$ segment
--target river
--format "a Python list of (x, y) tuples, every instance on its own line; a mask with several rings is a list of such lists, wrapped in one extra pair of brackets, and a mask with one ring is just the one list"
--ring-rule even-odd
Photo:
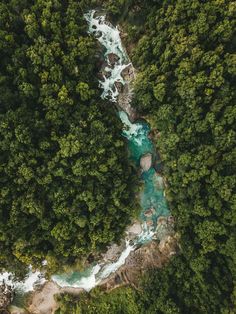
[[(166, 216), (170, 215), (164, 195), (163, 184), (162, 178), (152, 166), (148, 171), (143, 171), (141, 178), (144, 184), (143, 190), (140, 196), (140, 201), (142, 208), (140, 215), (140, 220), (142, 223), (142, 232), (133, 240), (126, 239), (126, 247), (116, 262), (105, 264), (101, 263), (95, 265), (83, 273), (79, 272), (74, 272), (70, 274), (57, 275), (53, 276), (53, 280), (63, 287), (72, 287), (83, 288), (88, 291), (92, 288), (99, 284), (112, 273), (113, 273), (123, 265), (130, 252), (134, 250), (139, 245), (151, 240), (155, 233), (157, 219), (161, 216)], [(105, 49), (104, 59), (107, 64), (105, 70), (107, 74), (103, 76), (103, 80), (98, 82), (103, 90), (101, 96), (103, 99), (107, 99), (117, 104), (119, 93), (117, 86), (117, 81), (123, 85), (127, 83), (123, 77), (122, 72), (131, 65), (122, 44), (120, 34), (118, 28), (107, 22), (104, 15), (96, 16), (96, 11), (90, 11), (85, 17), (89, 26), (89, 33), (97, 38), (97, 39)], [(124, 126), (122, 133), (127, 139), (130, 154), (130, 158), (139, 168), (140, 158), (144, 155), (150, 153), (154, 162), (155, 157), (155, 147), (149, 137), (150, 128), (148, 124), (144, 121), (131, 122), (127, 113), (120, 110), (117, 113)], [(116, 56), (114, 64), (111, 64), (109, 56)], [(149, 216), (145, 215), (149, 210)]]
[[(157, 230), (157, 222), (159, 217), (166, 217), (170, 215), (164, 195), (163, 179), (157, 172), (154, 166), (156, 158), (155, 147), (149, 136), (150, 131), (150, 126), (146, 121), (142, 120), (131, 122), (128, 113), (120, 109), (116, 111), (123, 124), (122, 135), (126, 138), (130, 156), (130, 161), (134, 163), (139, 170), (140, 168), (140, 161), (143, 156), (149, 156), (151, 164), (146, 170), (141, 170), (141, 179), (143, 183), (143, 188), (140, 194), (140, 200), (141, 208), (140, 219), (142, 230), (134, 239), (125, 238), (125, 248), (116, 261), (111, 263), (101, 262), (92, 265), (83, 272), (75, 271), (71, 273), (59, 274), (52, 276), (52, 280), (62, 287), (71, 287), (82, 288), (88, 291), (99, 284), (111, 274), (118, 270), (132, 251), (139, 245), (151, 241)], [(119, 108), (118, 102), (119, 92), (117, 83), (127, 87), (128, 83), (124, 78), (123, 71), (132, 65), (129, 61), (127, 54), (123, 46), (118, 28), (107, 22), (104, 15), (96, 15), (96, 11), (91, 11), (84, 15), (88, 25), (88, 31), (91, 36), (95, 36), (100, 43), (105, 49), (104, 60), (107, 64), (105, 70), (106, 74), (99, 83), (102, 90), (101, 97), (112, 102)], [(32, 273), (30, 269), (25, 281), (14, 283), (14, 275), (7, 273), (0, 274), (0, 282), (4, 279), (8, 284), (13, 284), (17, 290), (22, 290), (26, 292), (33, 290), (35, 283), (42, 284), (46, 281), (39, 272)], [(110, 58), (111, 55), (115, 56), (115, 62), (111, 63)]]

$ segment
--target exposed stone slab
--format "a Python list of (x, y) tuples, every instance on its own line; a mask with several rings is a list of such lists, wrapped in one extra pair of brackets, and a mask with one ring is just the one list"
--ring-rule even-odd
[(150, 153), (146, 153), (148, 154), (143, 155), (140, 160), (140, 167), (141, 167), (143, 171), (147, 171), (151, 168), (152, 164), (152, 154)]

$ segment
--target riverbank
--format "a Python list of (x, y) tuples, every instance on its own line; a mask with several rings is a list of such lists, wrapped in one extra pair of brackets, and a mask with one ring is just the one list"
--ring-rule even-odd
[[(100, 287), (106, 291), (110, 291), (121, 286), (128, 285), (138, 289), (140, 277), (148, 270), (164, 267), (169, 261), (172, 256), (178, 253), (179, 248), (178, 245), (178, 234), (174, 234), (171, 236), (167, 236), (159, 242), (154, 240), (146, 244), (132, 252), (130, 254), (127, 258), (125, 264), (119, 268), (117, 272), (112, 274), (100, 284)], [(60, 288), (55, 282), (47, 282), (40, 290), (33, 292), (29, 300), (27, 309), (32, 314), (54, 314), (58, 307), (55, 296), (59, 294), (71, 294), (77, 296), (85, 291), (82, 289), (65, 287), (67, 288)]]

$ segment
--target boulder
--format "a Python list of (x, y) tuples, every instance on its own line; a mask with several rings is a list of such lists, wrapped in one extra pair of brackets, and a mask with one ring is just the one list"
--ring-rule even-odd
[(150, 153), (146, 153), (148, 154), (143, 155), (140, 160), (140, 167), (141, 167), (143, 171), (147, 171), (151, 168), (152, 164), (152, 154)]
[(101, 37), (102, 36), (102, 32), (97, 30), (95, 30), (94, 32), (93, 30), (94, 37), (97, 38)]
[(152, 227), (154, 225), (153, 220), (147, 220), (146, 223), (148, 227)]
[(132, 65), (131, 63), (125, 67), (122, 72), (122, 76), (125, 80), (129, 82), (133, 80), (132, 79), (134, 78), (134, 70)]
[(138, 221), (137, 221), (134, 223), (129, 227), (128, 227), (127, 232), (129, 235), (130, 233), (135, 235), (135, 236), (139, 235), (142, 231), (141, 223)]
[(120, 82), (115, 82), (115, 85), (119, 93), (123, 91), (123, 87), (124, 85)]
[(108, 57), (109, 62), (112, 66), (116, 64), (115, 63), (119, 60), (119, 58), (116, 54), (112, 53), (109, 53), (107, 57)]
[(168, 217), (164, 216), (159, 216), (157, 220), (157, 225), (166, 225), (167, 223)]
[(151, 216), (155, 213), (155, 209), (153, 208), (151, 208), (147, 210), (144, 212), (144, 214), (147, 218), (148, 217), (153, 217)]
[(37, 290), (32, 293), (28, 303), (28, 308), (29, 313), (36, 314), (54, 314), (58, 307), (58, 305), (54, 297), (55, 295), (60, 293), (60, 292), (64, 293), (63, 287), (62, 289), (55, 283), (51, 281), (47, 281), (39, 290)]

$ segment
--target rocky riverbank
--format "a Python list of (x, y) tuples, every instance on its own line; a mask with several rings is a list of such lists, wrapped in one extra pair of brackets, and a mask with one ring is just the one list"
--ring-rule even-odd
[[(114, 289), (123, 285), (129, 285), (138, 289), (140, 277), (148, 270), (162, 267), (169, 262), (170, 258), (177, 253), (179, 249), (178, 244), (178, 237), (177, 233), (172, 235), (168, 235), (160, 241), (154, 240), (138, 248), (128, 256), (125, 263), (117, 272), (112, 274), (107, 278), (101, 282), (100, 287), (107, 291)], [(55, 283), (50, 281), (44, 284), (44, 286), (39, 290), (34, 292), (29, 300), (28, 311), (32, 314), (53, 314), (58, 307), (55, 298), (56, 295), (66, 293), (78, 295), (85, 290), (77, 288), (61, 288)], [(115, 258), (116, 252), (110, 256), (111, 260)], [(108, 259), (109, 252), (107, 252), (106, 254)]]
[(158, 241), (151, 241), (132, 252), (130, 254), (126, 260), (126, 262), (117, 272), (113, 274), (103, 283), (101, 285), (102, 288), (108, 291), (123, 285), (129, 285), (135, 288), (139, 287), (139, 281), (142, 275), (147, 271), (153, 269), (162, 267), (169, 262), (170, 257), (174, 255), (178, 252), (178, 238), (177, 234), (172, 236), (168, 236), (158, 243)]

